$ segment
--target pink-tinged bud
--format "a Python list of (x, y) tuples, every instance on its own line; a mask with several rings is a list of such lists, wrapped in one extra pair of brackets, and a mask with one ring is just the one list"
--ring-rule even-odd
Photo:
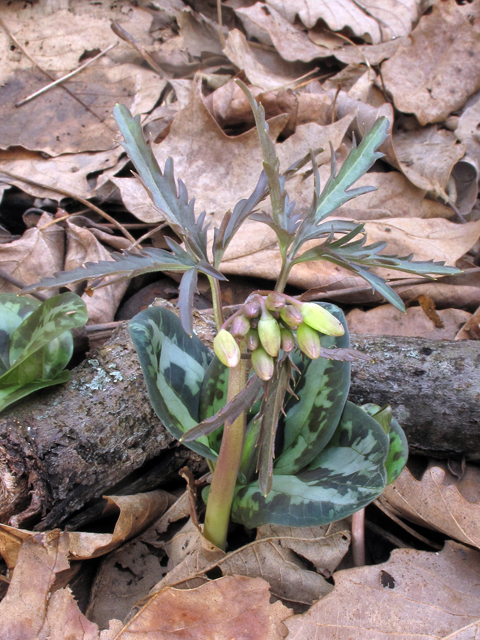
[(277, 357), (279, 353), (281, 341), (281, 334), (279, 324), (268, 311), (264, 310), (258, 324), (258, 330), (260, 341), (263, 347), (268, 354), (273, 357)]
[(245, 315), (241, 314), (234, 319), (231, 326), (231, 332), (233, 336), (239, 338), (243, 337), (247, 334), (250, 329), (250, 323), (248, 319)]
[(219, 359), (225, 366), (230, 368), (235, 367), (239, 364), (241, 355), (239, 347), (234, 338), (229, 332), (224, 329), (221, 329), (215, 338), (213, 344), (215, 353)]
[(292, 305), (286, 305), (282, 310), (280, 316), (281, 318), (290, 328), (295, 329), (304, 321), (301, 312), (296, 308)]
[(344, 335), (345, 330), (341, 322), (332, 314), (320, 305), (313, 303), (304, 303), (301, 308), (301, 312), (305, 323), (314, 329), (324, 334), (337, 337)]
[(291, 330), (283, 327), (281, 330), (281, 349), (287, 353), (290, 353), (294, 349), (295, 345), (295, 341), (294, 336)]
[(261, 307), (260, 303), (256, 300), (251, 301), (246, 303), (243, 308), (243, 314), (248, 318), (255, 318), (259, 316), (261, 311)]
[(265, 306), (267, 310), (272, 311), (281, 311), (285, 306), (285, 298), (281, 294), (274, 292), (268, 294), (265, 300)]
[(305, 323), (302, 323), (297, 329), (297, 340), (300, 350), (311, 359), (317, 359), (320, 355), (320, 338), (318, 332)]
[(253, 351), (252, 356), (252, 365), (259, 378), (265, 381), (270, 380), (273, 375), (274, 369), (274, 360), (261, 346)]
[(246, 346), (248, 350), (253, 351), (259, 347), (260, 345), (260, 341), (258, 333), (259, 332), (255, 329), (250, 329), (246, 336), (245, 335), (246, 342)]

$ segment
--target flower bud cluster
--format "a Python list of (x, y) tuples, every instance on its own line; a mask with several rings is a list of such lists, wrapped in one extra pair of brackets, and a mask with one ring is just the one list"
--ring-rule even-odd
[(229, 330), (221, 328), (214, 341), (214, 349), (217, 356), (226, 367), (236, 367), (240, 361), (241, 355), (239, 344), (242, 340), (246, 348), (251, 353), (252, 365), (258, 376), (263, 380), (268, 380), (273, 376), (275, 360), (281, 351), (289, 353), (298, 345), (299, 349), (312, 360), (320, 357), (321, 335), (340, 336), (344, 334), (344, 327), (338, 319), (321, 306), (313, 303), (303, 303), (283, 294), (273, 292), (265, 296), (254, 294), (249, 297), (241, 309), (224, 326), (229, 326)]

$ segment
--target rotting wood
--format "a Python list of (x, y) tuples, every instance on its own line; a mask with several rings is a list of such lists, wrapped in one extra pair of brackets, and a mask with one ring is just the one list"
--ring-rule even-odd
[[(17, 525), (38, 523), (36, 528), (50, 528), (62, 524), (67, 518), (93, 500), (99, 498), (145, 464), (161, 464), (162, 456), (177, 453), (168, 467), (172, 478), (185, 463), (200, 470), (202, 462), (196, 454), (177, 445), (162, 425), (151, 407), (138, 360), (126, 327), (123, 323), (102, 347), (89, 355), (84, 363), (74, 369), (70, 383), (38, 393), (0, 415), (0, 521)], [(392, 405), (396, 416), (406, 431), (413, 452), (442, 457), (480, 459), (480, 341), (446, 342), (387, 336), (354, 336), (351, 346), (370, 355), (374, 363), (358, 361), (352, 364), (351, 398), (355, 403), (372, 402)], [(215, 326), (210, 316), (196, 313), (195, 329), (200, 338), (211, 345)]]

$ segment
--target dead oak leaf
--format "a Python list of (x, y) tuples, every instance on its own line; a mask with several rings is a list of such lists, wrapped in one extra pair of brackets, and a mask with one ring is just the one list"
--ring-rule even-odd
[(408, 46), (400, 46), (394, 55), (382, 65), (382, 74), (386, 89), (392, 93), (396, 108), (405, 113), (414, 113), (421, 124), (440, 122), (446, 119), (451, 112), (462, 107), (469, 96), (480, 88), (480, 67), (473, 62), (480, 54), (480, 33), (472, 23), (473, 17), (478, 17), (479, 5), (478, 1), (461, 5), (452, 0), (434, 4), (432, 13), (423, 16), (412, 33)]
[[(399, 515), (428, 528), (434, 528), (464, 543), (480, 548), (480, 498), (478, 494), (479, 474), (476, 466), (468, 465), (461, 479), (455, 478), (444, 463), (438, 461), (423, 473), (421, 480), (416, 480), (408, 469), (404, 469), (395, 482), (389, 485), (380, 499), (381, 503)], [(464, 496), (464, 486), (469, 484), (477, 487), (474, 494), (468, 493)]]
[(411, 640), (474, 640), (480, 631), (478, 577), (480, 570), (480, 552), (449, 541), (439, 554), (412, 550), (394, 550), (389, 561), (380, 565), (368, 566), (334, 573), (335, 588), (330, 594), (312, 606), (308, 612), (290, 617), (285, 623), (289, 630), (288, 640), (346, 640), (352, 638), (356, 640), (391, 640), (407, 637)]
[(413, 23), (418, 19), (420, 3), (415, 0), (383, 0), (379, 2), (359, 2), (352, 0), (291, 0), (287, 2), (283, 0), (268, 0), (268, 4), (274, 8), (293, 24), (297, 15), (306, 27), (313, 28), (318, 21), (322, 20), (329, 26), (332, 31), (341, 31), (346, 28), (350, 29), (355, 35), (375, 44), (410, 34)]
[(260, 578), (253, 579), (242, 576), (231, 576), (210, 582), (190, 590), (181, 590), (166, 588), (149, 600), (136, 616), (119, 631), (117, 624), (111, 631), (102, 633), (102, 640), (128, 640), (132, 638), (143, 640), (154, 637), (158, 640), (176, 639), (181, 640), (224, 640), (228, 638), (248, 638), (252, 640), (280, 640), (287, 635), (283, 622), (292, 612), (280, 602), (270, 604), (269, 584)]

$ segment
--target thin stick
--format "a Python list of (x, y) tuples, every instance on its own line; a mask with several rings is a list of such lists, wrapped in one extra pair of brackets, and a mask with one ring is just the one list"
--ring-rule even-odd
[(111, 24), (112, 31), (135, 49), (144, 59), (149, 65), (161, 78), (165, 78), (167, 75), (163, 69), (159, 66), (142, 45), (140, 45), (124, 28), (114, 21)]
[(402, 520), (394, 514), (391, 510), (386, 507), (377, 499), (373, 504), (384, 513), (397, 524), (410, 534), (422, 542), (433, 548), (433, 549), (440, 550), (444, 547), (440, 545), (430, 540), (416, 531), (416, 530), (409, 526)]
[(128, 248), (128, 250), (131, 250), (157, 232), (164, 228), (169, 224), (165, 222), (161, 224), (152, 229), (143, 235)]
[(45, 86), (41, 89), (24, 99), (19, 102), (15, 103), (15, 107), (19, 107), (25, 104), (46, 92), (52, 88), (74, 76), (94, 62), (116, 46), (117, 46), (118, 42), (115, 42), (108, 47), (97, 55), (89, 60), (85, 63), (73, 71), (66, 75)]
[[(0, 278), (8, 282), (19, 289), (23, 289), (27, 285), (23, 282), (12, 276), (0, 268)], [(42, 301), (47, 300), (47, 296), (43, 294), (35, 292), (28, 294)]]
[(49, 190), (71, 198), (81, 203), (85, 206), (94, 211), (107, 220), (120, 230), (130, 242), (135, 243), (135, 239), (122, 224), (117, 221), (111, 216), (87, 200), (71, 192), (61, 188), (48, 185), (18, 175), (1, 168), (0, 169), (0, 173), (1, 173), (9, 177), (43, 189)]
[[(56, 78), (41, 66), (29, 53), (14, 36), (0, 16), (0, 25), (5, 31), (14, 44), (32, 63), (35, 66), (51, 80), (55, 82)], [(80, 100), (73, 92), (64, 85), (60, 85), (65, 91), (81, 105), (109, 130), (113, 131), (115, 130), (111, 127), (87, 105)]]
[(361, 509), (352, 515), (352, 549), (354, 565), (357, 567), (365, 565), (365, 509)]
[(222, 8), (221, 0), (217, 0), (217, 9), (218, 29), (219, 37), (222, 49), (224, 49), (226, 44), (223, 32)]

